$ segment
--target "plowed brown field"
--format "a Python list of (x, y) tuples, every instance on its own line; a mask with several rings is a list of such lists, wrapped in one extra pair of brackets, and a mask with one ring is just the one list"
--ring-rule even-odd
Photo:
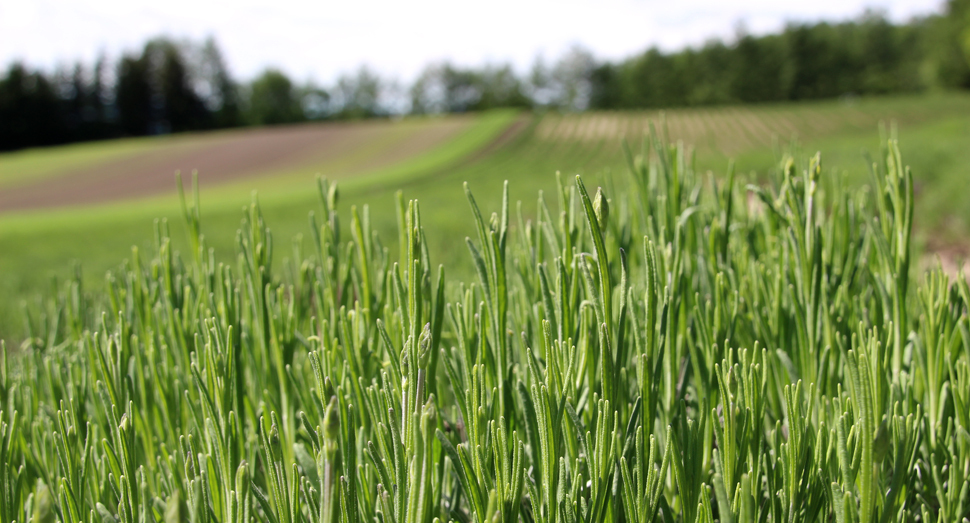
[(201, 185), (208, 186), (246, 179), (305, 171), (309, 175), (321, 172), (334, 179), (386, 167), (429, 151), (453, 138), (471, 125), (473, 117), (458, 116), (445, 118), (313, 124), (162, 137), (157, 139), (157, 144), (129, 154), (77, 168), (67, 167), (36, 180), (27, 179), (16, 184), (0, 187), (0, 212), (103, 202), (174, 191), (173, 175), (177, 171), (188, 173), (198, 170)]

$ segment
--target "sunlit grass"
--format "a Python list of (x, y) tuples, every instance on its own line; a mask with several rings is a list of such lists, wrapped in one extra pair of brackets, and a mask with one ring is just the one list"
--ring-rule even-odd
[[(753, 180), (730, 170), (714, 178), (697, 171), (685, 148), (652, 141), (630, 152), (628, 174), (604, 175), (599, 189), (590, 177), (558, 176), (537, 198), (518, 203), (501, 183), (495, 197), (480, 201), (480, 183), (465, 184), (462, 214), (449, 216), (468, 225), (464, 248), (472, 275), (441, 264), (425, 219), (438, 201), (393, 199), (388, 210), (397, 223), (396, 240), (381, 235), (368, 206), (347, 207), (336, 185), (322, 180), (301, 242), (281, 241), (256, 200), (245, 209), (231, 262), (216, 258), (198, 200), (183, 201), (184, 245), (177, 254), (166, 223), (121, 269), (110, 272), (101, 299), (73, 278), (32, 312), (27, 342), (6, 350), (0, 381), (0, 520), (12, 521), (432, 522), (962, 521), (970, 516), (970, 317), (970, 287), (937, 271), (920, 275), (913, 266), (914, 181), (892, 140), (879, 156), (867, 190), (852, 189), (822, 169), (817, 158), (783, 158), (779, 169)], [(436, 241), (462, 243), (452, 235)]]

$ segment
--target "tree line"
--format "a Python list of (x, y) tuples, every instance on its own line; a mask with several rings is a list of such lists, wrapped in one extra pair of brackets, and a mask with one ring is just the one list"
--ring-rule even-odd
[(740, 30), (733, 42), (711, 41), (701, 46), (668, 53), (654, 48), (618, 62), (600, 61), (582, 47), (574, 47), (550, 64), (538, 57), (527, 74), (519, 74), (509, 65), (462, 67), (447, 62), (428, 65), (409, 87), (383, 77), (365, 67), (343, 76), (327, 89), (310, 82), (299, 84), (277, 69), (268, 69), (248, 83), (233, 78), (214, 39), (196, 43), (157, 38), (146, 43), (140, 53), (127, 53), (113, 64), (104, 58), (48, 74), (14, 62), (0, 78), (0, 150), (126, 136), (137, 136), (253, 125), (267, 125), (327, 119), (367, 118), (407, 113), (418, 114), (461, 112), (511, 107), (580, 111), (588, 109), (632, 109), (783, 101), (970, 88), (970, 0), (949, 0), (942, 13), (894, 25), (880, 12), (868, 11), (854, 20), (837, 23), (791, 23), (778, 33), (755, 37)]

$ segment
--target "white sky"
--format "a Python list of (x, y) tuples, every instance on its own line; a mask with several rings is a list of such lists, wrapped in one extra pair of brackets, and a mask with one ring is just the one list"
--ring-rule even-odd
[(199, 41), (213, 34), (224, 54), (234, 77), (241, 80), (250, 79), (268, 65), (279, 67), (299, 81), (311, 79), (328, 85), (340, 74), (366, 64), (384, 75), (406, 82), (412, 80), (426, 63), (446, 59), (461, 65), (510, 62), (520, 71), (526, 71), (539, 52), (550, 62), (574, 43), (580, 43), (601, 59), (621, 59), (655, 45), (667, 50), (700, 44), (713, 37), (731, 39), (740, 22), (753, 34), (778, 30), (788, 21), (842, 20), (860, 15), (867, 6), (883, 9), (895, 22), (941, 10), (941, 0), (540, 0), (493, 0), (489, 2), (463, 2), (459, 0), (330, 0), (318, 1), (276, 0), (271, 2), (250, 0), (0, 0), (0, 68), (17, 59), (47, 70), (81, 60), (90, 65), (102, 50), (113, 60), (122, 52), (139, 50), (147, 39), (162, 34)]

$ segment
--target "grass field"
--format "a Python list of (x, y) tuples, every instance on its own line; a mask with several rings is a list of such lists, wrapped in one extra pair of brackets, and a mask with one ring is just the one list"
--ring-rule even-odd
[(107, 142), (0, 155), (0, 337), (14, 341), (22, 334), (22, 300), (29, 300), (55, 277), (71, 275), (73, 261), (80, 262), (88, 289), (101, 289), (105, 272), (130, 255), (132, 245), (147, 246), (156, 218), (168, 219), (176, 249), (185, 249), (186, 238), (174, 189), (174, 170), (200, 170), (203, 231), (222, 260), (234, 255), (234, 233), (255, 189), (278, 246), (277, 256), (286, 257), (292, 237), (308, 234), (307, 213), (318, 208), (314, 178), (318, 173), (340, 182), (342, 207), (370, 203), (371, 224), (391, 247), (396, 243), (395, 191), (402, 189), (407, 197), (420, 196), (430, 245), (439, 260), (472, 271), (462, 238), (472, 235), (460, 183), (468, 180), (487, 208), (494, 208), (502, 180), (509, 179), (512, 201), (522, 200), (525, 218), (534, 214), (536, 191), (553, 192), (556, 172), (590, 175), (592, 181), (611, 171), (625, 177), (624, 138), (637, 150), (651, 123), (674, 139), (693, 145), (699, 172), (724, 173), (731, 157), (742, 175), (755, 180), (775, 169), (783, 152), (793, 147), (807, 154), (823, 150), (823, 165), (838, 166), (839, 171), (825, 171), (827, 179), (843, 176), (856, 187), (867, 180), (866, 150), (879, 155), (879, 123), (897, 123), (904, 160), (913, 167), (916, 182), (919, 238), (935, 248), (958, 248), (968, 232), (970, 209), (963, 204), (970, 174), (970, 96), (952, 95), (829, 102), (648, 112), (534, 115), (501, 112), (479, 115), (227, 132)]

